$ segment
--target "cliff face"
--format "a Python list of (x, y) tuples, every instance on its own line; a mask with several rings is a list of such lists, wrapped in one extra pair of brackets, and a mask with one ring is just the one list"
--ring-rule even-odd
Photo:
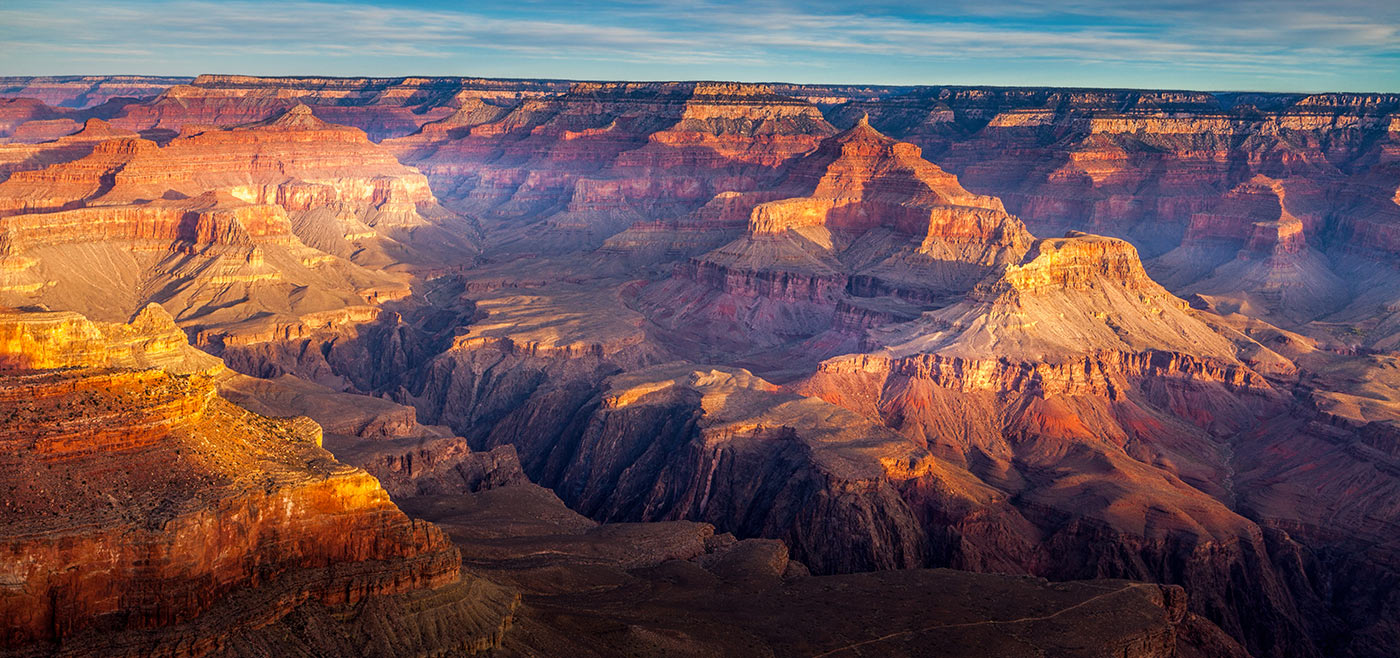
[(780, 541), (737, 538), (703, 523), (685, 521), (597, 524), (568, 509), (554, 495), (531, 484), (514, 484), (459, 496), (425, 496), (406, 503), (406, 508), (446, 527), (476, 568), (519, 587), (529, 599), (547, 600), (550, 605), (523, 609), (505, 640), (506, 652), (557, 654), (710, 651), (731, 655), (817, 655), (857, 650), (902, 655), (934, 651), (947, 656), (982, 655), (992, 647), (1071, 656), (1113, 654), (1142, 658), (1176, 655), (1244, 656), (1244, 652), (1210, 624), (1184, 610), (1185, 597), (1178, 588), (1112, 581), (1055, 583), (1021, 577), (940, 570), (903, 570), (811, 577)]
[[(290, 614), (317, 616), (314, 608), (335, 610), (377, 598), (397, 607), (426, 591), (441, 590), (445, 606), (438, 620), (405, 616), (405, 624), (481, 618), (448, 636), (425, 636), (408, 650), (422, 653), (487, 641), (500, 631), (480, 621), (506, 622), (512, 599), (488, 588), (471, 593), (461, 584), (457, 552), (437, 528), (405, 517), (368, 473), (338, 463), (320, 448), (320, 428), (306, 419), (274, 420), (251, 414), (220, 399), (211, 378), (222, 366), (187, 347), (169, 316), (150, 308), (131, 325), (99, 325), (74, 314), (10, 312), (3, 320), (5, 367), (2, 400), (8, 420), (0, 434), (6, 453), (1, 548), (8, 586), (0, 601), (0, 614), (9, 621), (2, 644), (11, 650), (32, 651), (76, 643), (80, 655), (204, 655), (257, 637), (260, 629)], [(156, 363), (172, 369), (139, 369)]]
[(1318, 187), (1306, 181), (1285, 183), (1261, 175), (1233, 189), (1208, 211), (1194, 215), (1180, 246), (1154, 260), (1153, 268), (1168, 284), (1187, 292), (1207, 295), (1235, 305), (1256, 317), (1275, 318), (1282, 324), (1294, 324), (1318, 318), (1341, 308), (1349, 295), (1348, 284), (1331, 269), (1331, 263), (1307, 239), (1325, 228), (1325, 206)]
[(332, 123), (354, 126), (366, 132), (374, 141), (414, 133), (420, 126), (452, 116), (457, 108), (479, 101), (510, 104), (526, 98), (558, 93), (568, 89), (568, 82), (417, 77), (399, 78), (264, 78), (234, 75), (203, 75), (165, 85), (151, 102), (130, 105), (118, 120), (121, 125), (134, 130), (179, 132), (185, 124), (230, 126), (271, 118), (300, 103), (316, 107), (317, 115)]
[[(862, 102), (832, 108), (848, 123), (857, 111), (868, 111), (874, 125), (924, 147), (933, 161), (958, 174), (969, 189), (998, 196), (1038, 234), (1080, 230), (1130, 239), (1150, 258), (1149, 270), (1180, 294), (1200, 293), (1293, 328), (1341, 309), (1364, 315), (1368, 287), (1383, 286), (1393, 295), (1394, 281), (1372, 278), (1366, 286), (1347, 288), (1342, 280), (1369, 277), (1350, 262), (1351, 254), (1369, 253), (1382, 262), (1388, 219), (1376, 222), (1361, 218), (1389, 216), (1388, 194), (1360, 193), (1394, 150), (1393, 123), (1400, 97), (1385, 94), (1249, 95), (1111, 91), (934, 89), (891, 101)], [(1283, 233), (1304, 247), (1266, 254), (1253, 248), (1241, 253), (1252, 223), (1275, 224), (1284, 214)], [(1279, 227), (1264, 225), (1265, 243), (1279, 243)], [(944, 114), (946, 121), (914, 121), (921, 111)], [(1254, 200), (1254, 189), (1281, 201)]]
[[(0, 145), (0, 173), (7, 178), (12, 172), (39, 169), (55, 164), (79, 159), (90, 154), (99, 143), (111, 139), (137, 137), (135, 133), (114, 128), (107, 122), (100, 119), (89, 119), (80, 126), (76, 124), (50, 139), (42, 139), (33, 144), (16, 141)], [(23, 125), (31, 125), (36, 122), (30, 122)]]

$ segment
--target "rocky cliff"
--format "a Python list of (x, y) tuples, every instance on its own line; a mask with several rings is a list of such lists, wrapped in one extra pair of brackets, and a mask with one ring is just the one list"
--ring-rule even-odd
[(402, 243), (418, 242), (442, 248), (473, 249), (459, 234), (471, 232), (470, 224), (463, 222), (459, 233), (446, 232), (438, 225), (455, 219), (438, 206), (423, 177), (374, 145), (358, 130), (321, 122), (304, 105), (293, 107), (274, 119), (222, 130), (188, 126), (182, 135), (163, 147), (143, 139), (111, 139), (97, 144), (88, 156), (45, 169), (17, 172), (0, 186), (0, 214), (44, 212), (78, 207), (135, 204), (153, 200), (195, 196), (210, 191), (223, 191), (246, 202), (276, 204), (296, 215), (298, 236), (313, 247), (345, 257), (362, 251), (362, 263), (378, 256), (377, 264), (388, 264), (384, 252), (402, 251)]
[[(24, 655), (203, 655), (261, 642), (285, 618), (315, 619), (326, 627), (297, 641), (302, 647), (335, 646), (334, 627), (373, 640), (404, 639), (402, 649), (418, 654), (488, 648), (501, 634), (515, 601), (497, 587), (463, 581), (456, 551), (439, 529), (403, 515), (369, 474), (337, 462), (321, 448), (320, 428), (307, 419), (275, 420), (248, 413), (217, 396), (212, 377), (223, 366), (187, 346), (169, 316), (150, 308), (129, 325), (103, 325), (70, 313), (9, 312), (0, 322), (4, 335), (3, 402), (8, 419), (0, 437), (6, 446), (1, 550), (7, 555), (0, 617), (7, 619), (3, 645)], [(363, 618), (372, 610), (400, 612), (375, 629)], [(433, 611), (408, 612), (427, 597), (437, 599)], [(337, 617), (335, 610), (358, 610), (359, 620)]]

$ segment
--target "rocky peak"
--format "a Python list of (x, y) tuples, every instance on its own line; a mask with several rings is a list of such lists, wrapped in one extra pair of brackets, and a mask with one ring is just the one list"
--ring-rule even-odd
[(920, 319), (873, 335), (874, 341), (888, 346), (897, 354), (937, 353), (948, 357), (982, 359), (997, 357), (1020, 361), (1063, 363), (1089, 355), (1113, 353), (1127, 354), (1172, 353), (1237, 365), (1233, 345), (1191, 315), (1188, 305), (1151, 280), (1144, 271), (1135, 248), (1123, 240), (1071, 231), (1066, 237), (1037, 240), (1020, 262), (978, 284), (964, 301), (925, 315)]
[(1040, 239), (1031, 246), (1020, 264), (1009, 268), (998, 282), (989, 288), (1000, 293), (1009, 288), (1026, 294), (1053, 289), (1085, 289), (1093, 287), (1102, 281), (1131, 290), (1146, 290), (1157, 287), (1146, 274), (1135, 248), (1125, 240), (1071, 231), (1065, 237)]
[(909, 234), (922, 235), (929, 233), (931, 224), (930, 210), (940, 206), (962, 206), (989, 210), (1006, 216), (999, 199), (969, 193), (959, 184), (957, 177), (922, 158), (919, 147), (887, 137), (871, 126), (866, 115), (849, 129), (827, 139), (811, 154), (795, 165), (789, 179), (792, 185), (812, 190), (808, 196), (762, 204), (754, 209), (750, 222), (751, 234), (770, 234), (806, 226), (819, 225), (859, 232), (881, 224)]
[(898, 142), (885, 135), (870, 125), (868, 113), (863, 113), (859, 120), (850, 128), (830, 138), (829, 141), (835, 144), (846, 145), (853, 144), (871, 148), (889, 148)]
[(69, 136), (69, 139), (95, 140), (102, 139), (137, 137), (135, 132), (116, 128), (106, 121), (98, 118), (89, 118), (84, 124), (80, 131)]
[(288, 109), (280, 115), (269, 120), (249, 125), (248, 128), (256, 127), (265, 129), (288, 130), (298, 131), (303, 130), (347, 130), (347, 127), (330, 124), (316, 117), (313, 113), (312, 108), (305, 104), (299, 102), (294, 106)]

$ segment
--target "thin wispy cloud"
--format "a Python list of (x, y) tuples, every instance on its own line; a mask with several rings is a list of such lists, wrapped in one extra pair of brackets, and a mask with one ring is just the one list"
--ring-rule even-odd
[(470, 3), (362, 3), (175, 0), (39, 2), (12, 0), (0, 7), (0, 73), (13, 75), (108, 72), (187, 74), (210, 71), (268, 74), (395, 75), (425, 74), (604, 79), (741, 79), (909, 84), (958, 83), (1213, 88), (1400, 90), (1400, 3), (1166, 0), (1148, 5), (1089, 0), (995, 0), (939, 3), (729, 2), (603, 2), (585, 9), (557, 0), (481, 5)]

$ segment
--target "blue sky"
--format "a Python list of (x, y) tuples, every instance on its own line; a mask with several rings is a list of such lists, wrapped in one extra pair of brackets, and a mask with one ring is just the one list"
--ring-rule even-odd
[(119, 73), (191, 75), (203, 72), (364, 76), (445, 75), (587, 79), (694, 79), (891, 84), (975, 84), (1307, 91), (1400, 91), (1400, 0), (1137, 0), (961, 0), (949, 2), (703, 1), (698, 2), (605, 0), (581, 5), (558, 0), (342, 2), (303, 0), (72, 0), (65, 2), (0, 0), (0, 75)]

